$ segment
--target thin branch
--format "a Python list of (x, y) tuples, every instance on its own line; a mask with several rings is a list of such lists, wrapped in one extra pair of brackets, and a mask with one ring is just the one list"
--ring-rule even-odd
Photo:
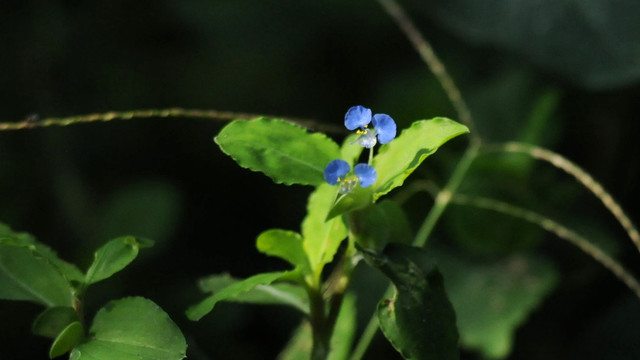
[(573, 176), (578, 181), (595, 195), (612, 214), (624, 229), (638, 250), (640, 252), (640, 235), (637, 229), (629, 218), (620, 206), (606, 190), (589, 174), (571, 161), (560, 155), (547, 149), (527, 144), (515, 142), (509, 142), (504, 144), (485, 146), (486, 151), (500, 151), (526, 154), (536, 159), (545, 161)]
[(0, 131), (5, 131), (29, 129), (54, 126), (65, 126), (82, 123), (101, 122), (106, 122), (114, 120), (125, 120), (149, 118), (181, 118), (208, 119), (220, 121), (227, 121), (237, 119), (249, 119), (266, 116), (266, 117), (282, 119), (305, 127), (309, 129), (335, 133), (340, 133), (345, 131), (342, 127), (319, 123), (310, 119), (290, 118), (278, 116), (270, 116), (259, 114), (242, 113), (225, 111), (174, 108), (156, 109), (121, 111), (115, 111), (73, 116), (61, 118), (47, 118), (40, 120), (26, 119), (19, 122), (0, 122)]
[(560, 238), (567, 241), (580, 249), (613, 273), (617, 278), (625, 284), (640, 298), (640, 285), (634, 276), (629, 273), (623, 266), (585, 238), (577, 233), (573, 230), (551, 219), (529, 210), (497, 200), (489, 198), (459, 194), (455, 194), (451, 200), (453, 203), (475, 207), (494, 211), (521, 219), (537, 225), (554, 234)]
[(455, 84), (452, 78), (448, 73), (443, 63), (438, 58), (430, 44), (420, 32), (408, 16), (395, 0), (378, 0), (385, 10), (402, 30), (431, 71), (436, 77), (459, 116), (460, 121), (470, 129), (471, 142), (480, 142), (480, 137), (475, 128), (473, 123), (471, 114), (458, 88)]

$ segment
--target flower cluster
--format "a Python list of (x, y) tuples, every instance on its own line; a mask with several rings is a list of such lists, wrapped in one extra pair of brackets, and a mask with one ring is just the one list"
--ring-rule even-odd
[[(387, 144), (395, 138), (397, 129), (395, 122), (389, 115), (383, 114), (376, 114), (372, 116), (371, 110), (362, 106), (353, 106), (347, 112), (345, 116), (345, 127), (350, 130), (355, 130), (359, 137), (354, 142), (366, 148), (370, 149), (369, 164), (360, 163), (354, 166), (353, 175), (349, 175), (351, 171), (351, 167), (346, 161), (338, 159), (331, 161), (326, 167), (324, 171), (324, 177), (327, 182), (332, 185), (339, 185), (339, 192), (343, 194), (347, 194), (359, 183), (361, 187), (367, 187), (373, 185), (377, 179), (377, 172), (371, 165), (371, 161), (373, 149), (377, 142), (381, 144)], [(370, 124), (374, 126), (369, 127)]]

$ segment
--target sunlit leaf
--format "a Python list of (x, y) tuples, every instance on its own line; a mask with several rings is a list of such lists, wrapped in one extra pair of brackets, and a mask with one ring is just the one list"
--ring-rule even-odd
[(92, 284), (105, 279), (111, 276), (115, 273), (121, 270), (134, 260), (137, 256), (140, 248), (152, 246), (153, 242), (145, 239), (139, 239), (129, 236), (113, 239), (96, 251), (93, 263), (87, 271), (85, 280), (87, 284)]
[(74, 349), (71, 354), (70, 360), (179, 360), (185, 358), (187, 345), (185, 339), (180, 330), (164, 311), (150, 300), (139, 297), (132, 297), (111, 302), (97, 312), (89, 332), (89, 338)]
[(198, 320), (212, 311), (214, 307), (218, 302), (233, 298), (239, 295), (247, 292), (253, 289), (259, 285), (268, 285), (277, 280), (285, 278), (291, 275), (291, 272), (272, 272), (270, 273), (264, 273), (255, 275), (248, 278), (232, 284), (208, 297), (199, 303), (190, 307), (186, 312), (187, 316), (192, 320)]
[(408, 128), (402, 131), (400, 135), (388, 144), (381, 146), (379, 153), (373, 158), (373, 165), (378, 174), (378, 179), (373, 186), (374, 200), (387, 193), (397, 186), (401, 186), (406, 178), (421, 164), (424, 159), (435, 152), (441, 146), (449, 140), (455, 137), (469, 132), (467, 127), (449, 119), (440, 117), (429, 120), (420, 120), (415, 122)]
[(259, 235), (256, 242), (256, 246), (259, 251), (265, 254), (278, 257), (287, 261), (292, 265), (300, 269), (303, 274), (311, 274), (311, 269), (307, 255), (303, 247), (303, 240), (301, 235), (296, 232), (278, 229), (272, 229), (264, 232)]
[(336, 218), (327, 220), (327, 216), (335, 200), (337, 191), (335, 187), (328, 184), (321, 184), (309, 197), (307, 207), (307, 215), (303, 221), (302, 226), (302, 234), (304, 239), (303, 246), (307, 254), (311, 264), (312, 269), (317, 273), (321, 272), (323, 266), (332, 260), (340, 244), (347, 237), (347, 231), (341, 218)]
[(271, 178), (274, 182), (286, 184), (319, 185), (324, 182), (324, 169), (329, 162), (340, 157), (340, 150), (337, 144), (325, 135), (318, 133), (311, 134), (303, 128), (288, 122), (277, 119), (258, 118), (249, 121), (237, 120), (226, 125), (215, 138), (215, 142), (219, 145), (223, 152), (230, 156), (241, 166), (250, 170), (262, 172)]
[(360, 135), (353, 133), (346, 137), (340, 149), (341, 154), (340, 158), (348, 163), (352, 167), (357, 163), (359, 158), (361, 154), (365, 148), (355, 142)]

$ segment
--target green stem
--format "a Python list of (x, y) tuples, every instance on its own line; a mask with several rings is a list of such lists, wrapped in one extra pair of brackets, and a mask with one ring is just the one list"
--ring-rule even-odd
[[(477, 156), (481, 145), (473, 143), (468, 148), (454, 170), (446, 186), (437, 194), (434, 205), (428, 214), (417, 233), (413, 243), (414, 246), (423, 247), (426, 243), (437, 222), (450, 202), (452, 197), (455, 193), (474, 160)], [(351, 360), (360, 360), (364, 355), (368, 347), (377, 331), (378, 325), (375, 313), (371, 318), (368, 324), (360, 338), (350, 359)], [(385, 298), (390, 296), (392, 292), (392, 288), (390, 285), (385, 294)]]
[(313, 344), (311, 356), (311, 360), (325, 360), (329, 353), (330, 330), (327, 327), (325, 315), (325, 304), (321, 292), (316, 289), (311, 289), (309, 292), (310, 306), (310, 321), (312, 329), (313, 340)]
[(452, 196), (457, 190), (462, 180), (466, 174), (470, 166), (478, 154), (479, 145), (471, 144), (456, 167), (447, 184), (437, 195), (435, 199), (434, 205), (420, 227), (413, 241), (413, 245), (419, 247), (423, 247), (426, 243), (437, 222), (450, 202)]

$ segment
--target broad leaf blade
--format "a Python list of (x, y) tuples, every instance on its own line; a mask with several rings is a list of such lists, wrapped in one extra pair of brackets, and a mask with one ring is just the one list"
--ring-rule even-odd
[(287, 261), (292, 265), (300, 269), (303, 274), (312, 274), (311, 269), (307, 255), (303, 247), (303, 240), (301, 235), (296, 232), (278, 229), (272, 229), (264, 232), (259, 235), (256, 242), (256, 246), (259, 251), (267, 255), (278, 257)]
[(64, 328), (56, 338), (52, 344), (49, 354), (50, 359), (52, 359), (62, 355), (73, 349), (83, 338), (84, 332), (82, 324), (78, 321), (74, 321)]
[(90, 338), (72, 350), (70, 360), (179, 360), (186, 357), (186, 342), (180, 330), (164, 311), (150, 300), (139, 297), (133, 297), (110, 302), (97, 313), (90, 330)]
[(39, 303), (47, 307), (56, 306), (72, 306), (72, 288), (70, 284), (50, 262), (43, 258), (36, 252), (34, 247), (17, 246), (0, 243), (0, 299), (17, 300), (24, 300)]
[(346, 195), (341, 195), (337, 200), (327, 215), (327, 221), (340, 215), (361, 209), (371, 205), (374, 201), (374, 199), (371, 187), (363, 188), (358, 186)]
[(381, 251), (390, 242), (408, 243), (412, 240), (412, 235), (409, 222), (401, 206), (395, 201), (386, 199), (358, 211), (352, 212), (352, 231), (356, 236), (356, 240), (361, 247), (376, 252)]
[[(234, 296), (235, 297), (224, 300), (233, 302), (272, 305), (285, 305), (294, 307), (306, 314), (309, 313), (308, 297), (306, 291), (299, 285), (287, 283), (276, 283), (268, 285), (258, 285), (252, 289)], [(242, 280), (236, 279), (227, 274), (217, 274), (199, 280), (198, 285), (203, 292), (215, 293)]]
[(447, 280), (447, 290), (456, 312), (462, 345), (468, 348), (478, 350), (490, 358), (502, 358), (508, 355), (512, 347), (516, 330), (551, 291), (558, 282), (558, 271), (549, 263), (532, 257), (514, 256), (498, 261), (479, 263), (457, 258), (455, 256), (438, 253), (438, 262)]
[(432, 154), (441, 146), (449, 140), (455, 137), (469, 132), (468, 128), (450, 119), (440, 117), (429, 120), (420, 120), (415, 122), (395, 139), (388, 144), (381, 147), (380, 151), (373, 161), (373, 165), (378, 174), (378, 181), (373, 185), (374, 191), (374, 200), (387, 193), (396, 187), (402, 185), (404, 181), (421, 163), (427, 157)]
[(365, 148), (359, 144), (354, 142), (361, 136), (355, 133), (353, 133), (346, 137), (340, 149), (341, 154), (340, 158), (348, 163), (353, 167), (358, 161), (362, 153)]
[(45, 259), (58, 269), (59, 272), (69, 281), (83, 282), (84, 276), (80, 270), (74, 265), (59, 258), (55, 252), (51, 248), (44, 244), (37, 241), (31, 234), (23, 232), (15, 232), (8, 226), (0, 222), (0, 243), (4, 243), (10, 245), (24, 246), (29, 247), (41, 257)]
[(277, 280), (290, 276), (293, 272), (273, 272), (267, 273), (258, 274), (233, 284), (219, 291), (208, 297), (199, 303), (190, 307), (186, 312), (187, 316), (192, 320), (197, 321), (212, 311), (217, 302), (233, 298), (239, 295), (247, 292), (260, 285), (268, 285)]
[(137, 256), (140, 248), (148, 247), (154, 244), (149, 240), (137, 239), (130, 236), (125, 236), (111, 240), (95, 252), (93, 263), (87, 271), (85, 282), (91, 284), (101, 281), (111, 276), (115, 273), (121, 270), (134, 260)]
[(307, 207), (307, 215), (303, 221), (302, 226), (302, 234), (304, 239), (303, 246), (306, 252), (313, 270), (318, 276), (324, 265), (332, 260), (340, 244), (347, 237), (347, 231), (341, 218), (336, 218), (327, 220), (327, 216), (335, 200), (337, 189), (329, 184), (321, 184), (309, 197)]
[(320, 133), (310, 133), (301, 127), (285, 121), (277, 119), (257, 118), (249, 121), (236, 120), (225, 126), (214, 140), (220, 147), (222, 151), (233, 158), (242, 167), (261, 172), (270, 177), (275, 183), (310, 185), (319, 185), (324, 182), (324, 168), (333, 160), (339, 158), (340, 152), (338, 145), (331, 139)]
[(405, 245), (392, 243), (387, 246), (382, 256), (366, 254), (368, 261), (381, 270), (396, 286), (396, 295), (394, 299), (382, 300), (379, 304), (377, 314), (382, 331), (396, 349), (407, 359), (428, 360), (453, 360), (459, 358), (458, 343), (458, 335), (454, 310), (445, 292), (443, 278), (422, 249)]
[(66, 327), (75, 321), (79, 320), (75, 311), (70, 307), (61, 307), (58, 306), (49, 308), (43, 312), (37, 317), (32, 326), (32, 331), (34, 334), (52, 338), (56, 338)]

